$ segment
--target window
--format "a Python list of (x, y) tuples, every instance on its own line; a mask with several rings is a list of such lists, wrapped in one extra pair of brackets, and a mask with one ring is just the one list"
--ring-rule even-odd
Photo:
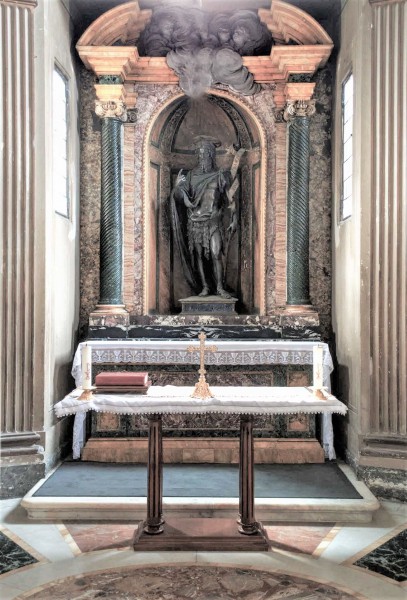
[(69, 191), (68, 162), (68, 80), (62, 72), (55, 66), (53, 73), (53, 109), (52, 113), (53, 133), (53, 198), (55, 211), (62, 216), (69, 217)]
[(342, 84), (342, 166), (341, 189), (341, 221), (349, 218), (352, 214), (352, 196), (353, 144), (353, 74), (350, 74)]

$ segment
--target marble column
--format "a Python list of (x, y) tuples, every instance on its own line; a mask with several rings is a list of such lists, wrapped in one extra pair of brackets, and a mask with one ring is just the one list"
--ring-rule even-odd
[(287, 169), (288, 173), (287, 186), (287, 305), (302, 306), (310, 305), (309, 284), (309, 133), (310, 117), (315, 111), (315, 102), (311, 100), (288, 100), (283, 116), (288, 123), (288, 154)]
[(0, 166), (3, 212), (2, 231), (3, 280), (0, 289), (1, 324), (0, 329), (0, 405), (2, 462), (1, 475), (1, 498), (15, 497), (25, 493), (45, 474), (41, 445), (42, 441), (34, 422), (34, 407), (35, 403), (34, 384), (36, 376), (33, 366), (35, 336), (34, 317), (34, 258), (35, 254), (34, 237), (35, 202), (33, 165), (35, 156), (33, 107), (34, 103), (34, 9), (37, 4), (35, 0), (14, 0), (0, 2), (0, 28), (2, 32), (0, 39), (0, 68), (4, 84), (2, 95), (4, 109), (0, 114), (0, 130), (2, 134), (3, 156)]
[[(126, 108), (123, 100), (116, 97), (109, 99), (105, 98), (96, 101), (95, 111), (102, 121), (101, 148), (101, 211), (100, 234), (100, 297), (97, 309), (108, 312), (116, 312), (124, 309), (122, 302), (123, 233), (122, 214), (122, 173), (123, 169), (122, 146), (122, 123), (127, 120)], [(110, 85), (99, 84), (97, 88), (100, 94), (100, 89), (103, 85), (105, 95), (115, 88), (118, 84), (114, 83)]]
[(90, 316), (90, 326), (106, 326), (107, 320), (111, 326), (126, 326), (129, 322), (129, 315), (123, 303), (123, 222), (122, 207), (123, 185), (123, 123), (127, 121), (127, 108), (134, 108), (137, 96), (132, 87), (123, 84), (120, 76), (114, 75), (99, 76), (99, 83), (95, 85), (96, 96), (95, 111), (102, 121), (101, 136), (101, 213), (100, 236), (100, 293), (99, 302), (95, 310)]

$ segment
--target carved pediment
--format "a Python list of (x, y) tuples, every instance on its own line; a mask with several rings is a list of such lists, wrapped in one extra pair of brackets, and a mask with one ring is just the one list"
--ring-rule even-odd
[[(82, 35), (77, 44), (77, 49), (84, 64), (98, 76), (109, 75), (121, 76), (123, 83), (155, 83), (169, 84), (178, 83), (178, 75), (167, 65), (166, 57), (139, 56), (137, 45), (141, 34), (151, 19), (153, 14), (151, 10), (141, 10), (137, 1), (133, 0), (108, 11), (95, 20)], [(263, 56), (243, 56), (243, 65), (248, 69), (256, 83), (275, 83), (275, 101), (277, 106), (283, 106), (285, 101), (285, 85), (293, 74), (313, 74), (327, 62), (333, 47), (332, 40), (315, 19), (300, 9), (281, 0), (272, 0), (270, 9), (259, 9), (258, 14), (260, 19), (270, 31), (274, 42), (270, 54)]]

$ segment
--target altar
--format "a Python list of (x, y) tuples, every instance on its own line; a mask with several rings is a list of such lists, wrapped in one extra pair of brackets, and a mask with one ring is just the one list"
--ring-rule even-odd
[[(205, 358), (210, 385), (250, 385), (287, 386), (291, 388), (312, 384), (313, 341), (269, 340), (265, 339), (249, 340), (234, 340), (216, 339), (216, 351), (209, 354)], [(199, 352), (188, 352), (191, 339), (181, 340), (91, 340), (87, 342), (91, 349), (93, 370), (95, 374), (101, 369), (132, 369), (149, 371), (153, 385), (166, 385), (176, 383), (180, 385), (192, 384), (196, 378), (196, 366), (199, 362)], [(335, 459), (331, 414), (322, 414), (316, 424), (314, 414), (304, 415), (280, 415), (268, 413), (257, 417), (255, 433), (256, 446), (261, 444), (261, 453), (263, 462), (276, 462), (273, 452), (277, 439), (286, 440), (282, 462), (290, 462), (294, 453), (292, 447), (299, 440), (310, 454), (304, 458), (304, 462), (321, 462), (324, 458)], [(203, 415), (198, 419), (192, 416), (167, 415), (164, 420), (165, 435), (173, 438), (172, 447), (178, 446), (173, 452), (173, 462), (179, 462), (179, 448), (181, 444), (188, 448), (189, 456), (196, 457), (194, 462), (199, 462), (200, 447), (199, 438), (204, 438), (202, 454), (208, 460), (210, 448), (219, 446), (219, 436), (222, 435), (222, 446), (233, 447), (233, 455), (237, 462), (237, 438), (239, 426), (238, 422), (232, 422), (233, 416), (226, 417), (218, 416), (215, 421), (212, 415)], [(147, 448), (146, 443), (147, 425), (141, 416), (104, 415), (96, 412), (91, 418), (91, 437), (84, 454), (85, 460), (103, 460), (103, 450), (109, 442), (101, 441), (115, 439), (110, 444), (116, 449), (122, 443), (133, 447), (132, 460), (141, 460), (140, 445), (144, 443), (145, 461)], [(330, 391), (330, 375), (333, 369), (332, 358), (327, 344), (321, 344), (323, 355), (323, 386)], [(80, 344), (75, 354), (72, 371), (77, 387), (81, 386), (81, 350), (84, 345)], [(82, 451), (84, 426), (75, 426), (74, 457), (78, 458)], [(320, 430), (323, 453), (317, 441), (313, 442), (316, 425)], [(124, 431), (123, 423), (128, 423), (130, 418), (133, 426)], [(278, 379), (273, 373), (272, 369), (277, 369)], [(220, 463), (219, 452), (215, 456)], [(276, 423), (275, 431), (270, 429)]]
[[(90, 132), (95, 128), (92, 111), (101, 118), (100, 153), (90, 135), (83, 138), (83, 151), (100, 161), (101, 178), (94, 178), (95, 164), (85, 161), (82, 168), (81, 279), (80, 338), (91, 345), (95, 373), (105, 370), (147, 370), (154, 385), (193, 385), (197, 358), (185, 352), (185, 346), (203, 327), (209, 339), (215, 337), (219, 350), (206, 361), (210, 386), (239, 386), (300, 387), (312, 385), (312, 344), (329, 341), (331, 329), (329, 225), (323, 213), (329, 214), (331, 197), (326, 191), (329, 164), (319, 122), (329, 115), (323, 71), (333, 47), (329, 35), (306, 13), (280, 0), (274, 0), (270, 7), (255, 11), (238, 11), (224, 24), (234, 48), (218, 37), (219, 23), (212, 11), (169, 8), (140, 9), (137, 2), (116, 7), (91, 24), (78, 41), (77, 50), (87, 70), (83, 72), (83, 130)], [(254, 426), (255, 450), (265, 462), (319, 462), (334, 458), (331, 417), (322, 416), (322, 426), (313, 414), (259, 415)], [(239, 423), (235, 415), (171, 415), (163, 417), (167, 461), (237, 462)], [(94, 412), (87, 423), (89, 437), (83, 454), (84, 460), (146, 461), (148, 424), (143, 416)], [(203, 58), (201, 68), (210, 79), (193, 90), (175, 52), (167, 52), (174, 40), (166, 38), (162, 22), (179, 31), (189, 22), (190, 38), (198, 44), (184, 55)], [(326, 342), (324, 346), (324, 384), (328, 388), (332, 361)], [(73, 373), (78, 385), (80, 379), (76, 354)], [(243, 32), (247, 39), (243, 46), (236, 42)], [(100, 241), (99, 257), (91, 240)], [(108, 34), (104, 23), (117, 24)], [(309, 168), (317, 155), (319, 168)], [(311, 124), (318, 103), (316, 127)], [(286, 19), (296, 27), (286, 28)], [(93, 217), (100, 210), (100, 222)]]

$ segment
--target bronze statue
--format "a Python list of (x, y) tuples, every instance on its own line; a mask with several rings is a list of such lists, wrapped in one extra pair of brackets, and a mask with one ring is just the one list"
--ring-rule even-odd
[[(208, 136), (200, 136), (195, 139), (195, 145), (198, 162), (197, 166), (190, 171), (181, 170), (178, 174), (171, 196), (172, 219), (175, 240), (179, 250), (181, 261), (186, 279), (194, 290), (201, 284), (200, 296), (208, 296), (210, 292), (210, 279), (205, 271), (204, 257), (211, 265), (216, 287), (216, 295), (225, 298), (232, 298), (231, 294), (224, 289), (224, 270), (222, 257), (227, 268), (227, 251), (230, 240), (237, 228), (237, 218), (236, 207), (230, 193), (230, 174), (216, 167), (216, 148), (221, 143)], [(185, 234), (182, 230), (177, 205), (187, 207), (187, 237), (188, 247), (185, 243)], [(230, 209), (230, 223), (224, 232), (223, 227), (223, 216), (226, 208)], [(196, 266), (198, 272), (199, 284), (195, 278)]]

